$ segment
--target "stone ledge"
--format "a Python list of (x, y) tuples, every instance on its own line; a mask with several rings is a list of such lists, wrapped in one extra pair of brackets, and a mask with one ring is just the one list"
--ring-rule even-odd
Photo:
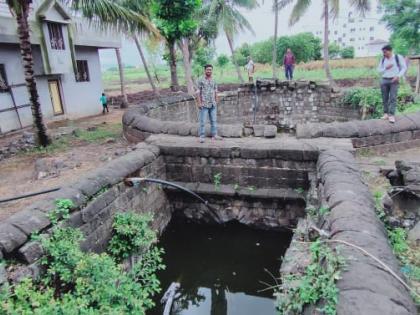
[(297, 138), (316, 138), (320, 137), (339, 138), (351, 138), (355, 148), (377, 146), (391, 143), (395, 143), (418, 140), (420, 136), (420, 112), (418, 113), (408, 114), (400, 116), (396, 116), (396, 121), (394, 125), (387, 121), (376, 119), (361, 121), (338, 122), (330, 123), (320, 123), (298, 124), (296, 134)]
[[(372, 195), (362, 179), (353, 156), (347, 152), (340, 150), (328, 150), (319, 154), (318, 167), (320, 197), (331, 210), (329, 217), (330, 224), (329, 228), (332, 234), (331, 239), (347, 241), (360, 247), (379, 258), (399, 275), (399, 265), (390, 247), (384, 227), (375, 214), (375, 205)], [(337, 285), (339, 289), (339, 295), (337, 309), (338, 314), (367, 314), (371, 315), (416, 314), (416, 308), (408, 292), (400, 283), (373, 260), (355, 248), (337, 244), (340, 249), (340, 253), (345, 257), (347, 264)]]
[[(173, 182), (196, 193), (204, 195), (227, 196), (231, 197), (235, 196), (239, 197), (261, 199), (272, 199), (295, 200), (300, 200), (305, 201), (305, 193), (299, 193), (292, 189), (277, 189), (259, 188), (255, 189), (243, 188), (239, 188), (235, 190), (233, 185), (221, 185), (217, 187), (213, 184), (180, 182)], [(165, 189), (172, 190), (177, 190), (176, 188), (167, 186), (166, 185)]]
[[(81, 207), (94, 198), (101, 189), (114, 185), (122, 181), (125, 177), (129, 176), (148, 164), (155, 160), (160, 151), (158, 147), (151, 145), (142, 145), (137, 150), (109, 162), (99, 169), (94, 170), (79, 179), (75, 182), (63, 187), (58, 191), (50, 194), (44, 199), (36, 202), (24, 210), (13, 215), (4, 221), (0, 223), (0, 255), (12, 253), (26, 243), (32, 233), (36, 233), (42, 231), (50, 226), (50, 222), (47, 217), (46, 213), (55, 208), (55, 200), (63, 198), (73, 200), (76, 208)], [(21, 254), (25, 258), (26, 247)], [(31, 260), (28, 255), (27, 260)]]

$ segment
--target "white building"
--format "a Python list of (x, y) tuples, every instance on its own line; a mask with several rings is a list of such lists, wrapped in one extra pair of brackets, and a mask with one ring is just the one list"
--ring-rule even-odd
[[(90, 27), (88, 22), (70, 15), (65, 7), (55, 0), (33, 0), (30, 18), (31, 39), (34, 61), (34, 70), (43, 116), (46, 121), (83, 117), (99, 114), (102, 110), (99, 101), (100, 96), (103, 91), (99, 53), (99, 49), (120, 47), (120, 40), (108, 34), (101, 33)], [(0, 134), (6, 132), (32, 125), (32, 117), (21, 58), (17, 33), (17, 25), (9, 10), (5, 0), (0, 0), (0, 83), (0, 116)]]
[[(336, 43), (343, 47), (354, 46), (356, 57), (360, 57), (375, 56), (380, 54), (380, 48), (376, 51), (375, 43), (379, 42), (383, 43), (389, 40), (390, 34), (381, 20), (383, 14), (383, 10), (378, 1), (372, 1), (371, 11), (366, 12), (365, 16), (360, 16), (354, 8), (351, 8), (347, 2), (340, 2), (340, 14), (338, 18), (330, 22), (329, 39), (331, 43)], [(317, 24), (301, 26), (304, 31), (312, 33), (323, 41), (324, 31), (323, 21), (320, 20)], [(317, 13), (311, 12), (312, 16)]]

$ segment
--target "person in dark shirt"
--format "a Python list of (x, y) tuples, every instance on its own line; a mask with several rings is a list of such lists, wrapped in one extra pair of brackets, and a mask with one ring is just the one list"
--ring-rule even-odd
[(283, 63), (285, 70), (285, 75), (287, 80), (292, 80), (293, 78), (293, 73), (295, 65), (295, 57), (290, 48), (288, 48), (285, 55), (283, 59)]

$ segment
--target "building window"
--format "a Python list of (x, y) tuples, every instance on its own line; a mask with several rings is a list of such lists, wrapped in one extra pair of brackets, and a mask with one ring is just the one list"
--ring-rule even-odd
[(5, 71), (5, 67), (4, 64), (0, 64), (0, 93), (5, 92), (7, 92), (9, 89), (8, 85)]
[(370, 37), (371, 42), (373, 39), (374, 41), (374, 37)]
[(51, 22), (47, 23), (48, 27), (51, 48), (55, 50), (65, 50), (65, 46), (63, 34), (62, 29), (62, 25), (58, 23), (49, 23)]
[(77, 66), (76, 81), (79, 82), (86, 82), (90, 81), (89, 71), (88, 66), (87, 60), (76, 60)]
[(350, 42), (354, 42), (356, 40), (354, 38), (350, 38), (349, 40)]
[(373, 26), (369, 28), (369, 31), (374, 31), (374, 27)]
[(351, 27), (350, 32), (355, 32), (357, 30), (354, 28), (352, 28)]

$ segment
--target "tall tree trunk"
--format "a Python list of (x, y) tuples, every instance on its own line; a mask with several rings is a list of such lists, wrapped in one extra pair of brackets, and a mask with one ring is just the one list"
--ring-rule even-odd
[(153, 90), (153, 91), (156, 95), (160, 95), (160, 94), (154, 83), (153, 79), (148, 68), (146, 59), (145, 58), (144, 54), (139, 41), (136, 35), (133, 35), (133, 38), (136, 45), (142, 61), (144, 68), (148, 78), (150, 84)]
[(185, 77), (187, 85), (187, 88), (188, 94), (193, 95), (195, 94), (194, 87), (194, 85), (192, 77), (192, 72), (190, 60), (189, 41), (187, 38), (183, 38), (180, 40), (180, 44), (183, 55), (183, 60), (185, 73)]
[(273, 77), (274, 79), (277, 78), (277, 49), (276, 44), (277, 40), (278, 28), (278, 0), (274, 0), (275, 25), (274, 34), (273, 44), (272, 61), (272, 65)]
[(239, 79), (241, 83), (244, 83), (244, 80), (241, 73), (238, 63), (237, 63), (234, 55), (233, 40), (231, 34), (225, 30), (225, 32), (228, 42), (231, 51), (232, 57), (232, 61), (235, 66), (238, 76)]
[(175, 42), (173, 41), (168, 41), (168, 45), (170, 61), (171, 82), (171, 91), (175, 91), (179, 90), (179, 86), (177, 74), (176, 54), (175, 46)]
[(29, 29), (28, 18), (30, 7), (29, 1), (20, 1), (21, 11), (15, 12), (18, 26), (19, 42), (26, 84), (30, 99), (33, 122), (37, 132), (37, 139), (39, 144), (45, 147), (51, 143), (49, 136), (48, 138), (46, 127), (43, 121), (42, 113), (36, 83), (34, 76), (32, 48), (31, 47)]
[(115, 51), (118, 65), (120, 81), (120, 85), (121, 91), (122, 101), (120, 107), (123, 108), (127, 108), (128, 106), (128, 101), (126, 91), (125, 81), (124, 74), (124, 68), (122, 62), (121, 53), (119, 48), (115, 48)]
[(335, 83), (332, 77), (331, 70), (330, 72), (329, 57), (329, 27), (329, 8), (328, 1), (330, 0), (324, 0), (324, 44), (323, 48), (324, 60), (324, 67), (329, 83), (333, 86), (335, 86)]

